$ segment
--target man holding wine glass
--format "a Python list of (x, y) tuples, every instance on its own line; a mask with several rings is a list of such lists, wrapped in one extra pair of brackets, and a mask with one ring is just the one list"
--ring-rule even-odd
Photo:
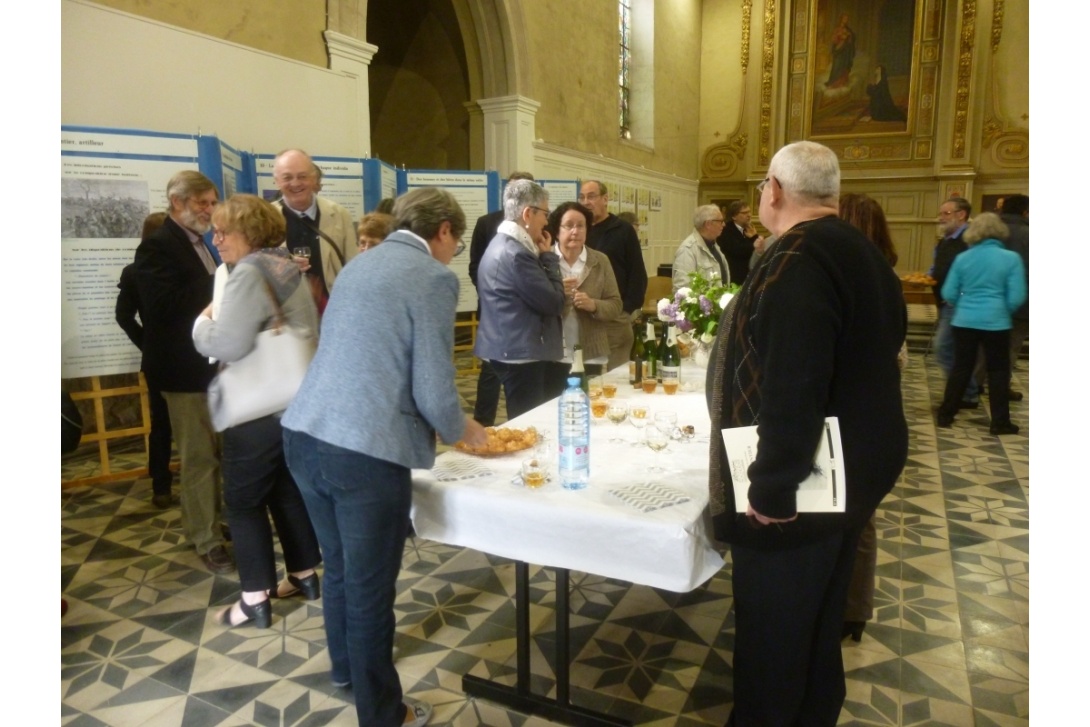
[(276, 203), (283, 213), (287, 224), (287, 247), (297, 259), (311, 284), (319, 310), (323, 311), (336, 277), (344, 265), (358, 253), (356, 234), (352, 217), (347, 210), (338, 204), (317, 195), (320, 182), (320, 172), (309, 155), (300, 149), (289, 149), (280, 153), (274, 161), (273, 179), (282, 196)]

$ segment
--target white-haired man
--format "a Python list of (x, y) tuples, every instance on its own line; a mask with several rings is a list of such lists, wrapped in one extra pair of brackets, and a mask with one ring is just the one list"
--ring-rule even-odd
[[(734, 710), (728, 724), (835, 725), (846, 694), (840, 647), (845, 603), (859, 532), (899, 476), (907, 457), (907, 429), (903, 413), (897, 355), (905, 334), (906, 314), (900, 283), (881, 254), (858, 230), (838, 219), (839, 165), (834, 151), (810, 141), (784, 146), (773, 158), (761, 190), (760, 220), (779, 238), (760, 259), (744, 288), (724, 313), (716, 343), (710, 402), (712, 429), (758, 425), (761, 441), (749, 472), (748, 502), (736, 503), (721, 438), (711, 457), (710, 504), (716, 538), (731, 543), (736, 627), (734, 659)], [(810, 474), (826, 417), (838, 417), (843, 447), (844, 513), (799, 513), (796, 504), (798, 484)]]
[(724, 216), (719, 207), (713, 204), (696, 207), (693, 218), (694, 231), (683, 240), (675, 254), (672, 270), (672, 287), (675, 294), (679, 288), (689, 285), (691, 273), (698, 272), (706, 279), (718, 276), (726, 285), (730, 283), (729, 270), (717, 248), (716, 241), (723, 229), (725, 221)]
[(306, 270), (307, 275), (319, 282), (319, 306), (322, 311), (339, 271), (358, 253), (357, 237), (352, 216), (345, 208), (330, 200), (317, 196), (321, 186), (321, 172), (307, 153), (298, 149), (289, 149), (280, 153), (274, 161), (273, 174), (274, 182), (282, 195), (277, 202), (284, 214), (287, 225), (287, 246), (291, 251), (303, 246), (311, 250)]

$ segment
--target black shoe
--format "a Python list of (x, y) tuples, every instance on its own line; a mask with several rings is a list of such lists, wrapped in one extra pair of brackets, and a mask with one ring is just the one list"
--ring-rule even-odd
[(946, 416), (939, 414), (936, 422), (938, 427), (943, 428), (949, 428), (952, 426), (954, 419), (953, 417)]
[(861, 638), (866, 625), (866, 621), (845, 621), (842, 628), (842, 640), (850, 636), (857, 643), (861, 641)]
[(152, 505), (161, 510), (169, 509), (175, 502), (173, 496), (169, 493), (164, 494), (155, 494), (152, 498)]
[(214, 573), (221, 574), (229, 573), (235, 571), (235, 565), (233, 561), (223, 545), (217, 545), (208, 552), (200, 556), (203, 562), (208, 569)]
[(266, 599), (256, 604), (251, 605), (242, 600), (238, 601), (241, 610), (246, 619), (237, 623), (231, 623), (231, 615), (233, 611), (233, 605), (220, 613), (217, 619), (220, 624), (233, 628), (252, 622), (257, 628), (269, 628), (271, 624), (272, 611), (270, 601)]
[(288, 582), (294, 589), (282, 594), (280, 594), (279, 587), (273, 590), (273, 594), (279, 598), (287, 598), (302, 593), (305, 600), (312, 601), (320, 598), (320, 585), (318, 577), (315, 572), (310, 575), (300, 579), (290, 574), (286, 577)]
[(1020, 429), (1018, 426), (1008, 421), (1004, 423), (993, 423), (989, 430), (992, 435), (1000, 435), (1015, 434), (1019, 433)]
[(974, 402), (963, 400), (958, 403), (957, 410), (973, 410), (978, 409), (980, 405), (979, 402), (980, 401)]
[(1025, 395), (1021, 392), (1013, 390), (1008, 390), (1008, 400), (1016, 402), (1024, 400), (1023, 399)]

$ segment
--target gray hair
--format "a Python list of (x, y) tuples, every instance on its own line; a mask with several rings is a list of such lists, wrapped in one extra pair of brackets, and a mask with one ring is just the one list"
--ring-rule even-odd
[(171, 200), (178, 197), (183, 201), (202, 194), (210, 190), (216, 191), (218, 198), (218, 189), (213, 181), (198, 171), (192, 170), (183, 170), (173, 175), (167, 185), (166, 194), (169, 208), (173, 209)]
[(719, 207), (714, 204), (708, 204), (697, 207), (693, 216), (693, 226), (698, 230), (702, 228), (707, 222), (718, 217), (722, 217), (722, 213)]
[(396, 199), (393, 209), (397, 229), (407, 229), (427, 241), (431, 241), (438, 235), (442, 222), (450, 221), (451, 233), (455, 238), (460, 238), (465, 232), (466, 222), (464, 213), (454, 196), (446, 190), (434, 187), (425, 187), (411, 190)]
[(830, 204), (835, 207), (838, 202), (840, 186), (840, 171), (838, 159), (834, 151), (823, 145), (809, 141), (801, 141), (784, 146), (774, 156), (769, 166), (768, 176), (776, 178), (786, 195), (803, 202)]
[(539, 207), (544, 209), (548, 203), (548, 194), (543, 187), (531, 180), (517, 180), (508, 184), (503, 194), (503, 201), (504, 217), (506, 221), (519, 221), (524, 210), (529, 207)]
[(953, 196), (944, 201), (944, 203), (954, 204), (955, 212), (961, 211), (965, 213), (965, 217), (968, 221), (972, 212), (972, 205), (968, 199), (960, 196)]
[(593, 183), (597, 185), (598, 189), (598, 194), (602, 196), (608, 196), (607, 186), (601, 181), (596, 179), (586, 179), (582, 180), (582, 184)]
[(990, 212), (985, 212), (972, 219), (962, 236), (962, 240), (968, 245), (972, 246), (986, 239), (1006, 240), (1009, 236), (1009, 228), (997, 214)]

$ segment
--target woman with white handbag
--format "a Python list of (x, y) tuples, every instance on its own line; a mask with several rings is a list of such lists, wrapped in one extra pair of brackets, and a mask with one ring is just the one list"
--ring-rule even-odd
[[(197, 351), (221, 361), (222, 369), (208, 391), (213, 423), (223, 434), (223, 491), (242, 589), (242, 599), (216, 616), (219, 622), (232, 628), (250, 622), (263, 629), (271, 626), (271, 598), (301, 594), (309, 601), (320, 597), (320, 585), (314, 569), (321, 561), (319, 546), (303, 500), (285, 462), (280, 417), (297, 388), (317, 342), (318, 314), (309, 290), (290, 254), (280, 245), (285, 235), (284, 215), (259, 197), (238, 193), (219, 205), (213, 214), (214, 243), (229, 272), (223, 291), (195, 322), (193, 336)], [(278, 584), (269, 517), (270, 513), (282, 546), (288, 576)]]

